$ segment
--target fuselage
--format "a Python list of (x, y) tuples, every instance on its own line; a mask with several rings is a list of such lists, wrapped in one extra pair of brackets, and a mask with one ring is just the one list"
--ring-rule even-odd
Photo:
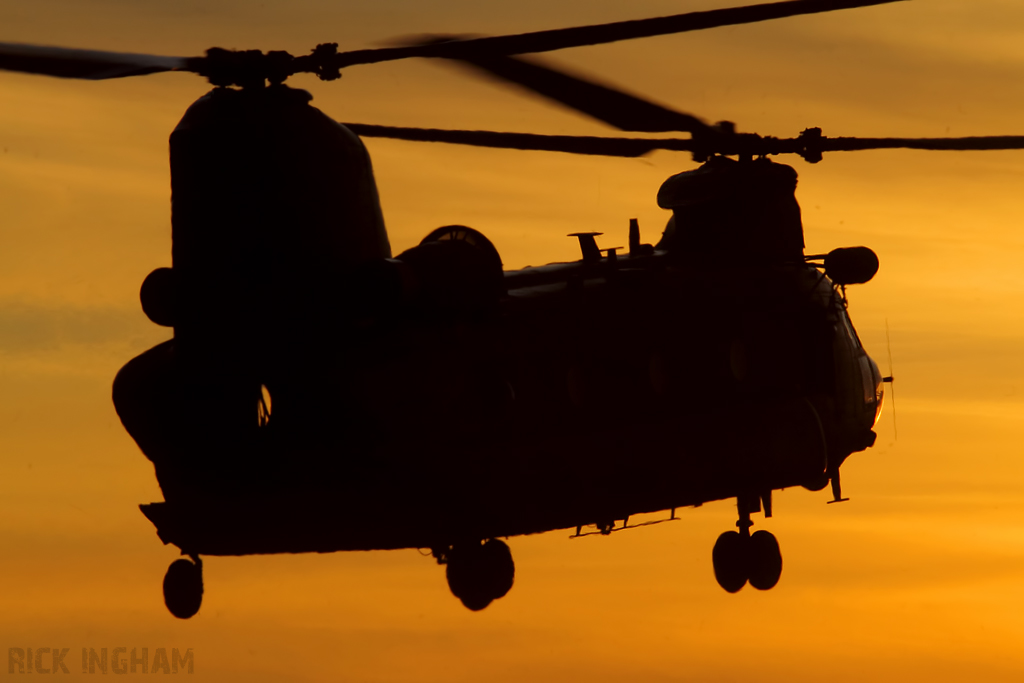
[[(491, 538), (606, 522), (636, 514), (794, 486), (821, 487), (849, 454), (869, 446), (881, 397), (878, 370), (858, 342), (841, 296), (819, 269), (790, 257), (799, 251), (799, 209), (792, 200), (757, 199), (785, 209), (775, 227), (788, 235), (785, 248), (762, 262), (753, 248), (733, 262), (687, 253), (685, 245), (719, 248), (682, 223), (675, 247), (608, 256), (502, 273), (494, 247), (431, 240), (392, 259), (368, 156), (359, 139), (312, 108), (302, 93), (278, 86), (257, 92), (217, 90), (194, 105), (172, 137), (173, 265), (166, 296), (175, 337), (126, 364), (115, 382), (114, 403), (127, 429), (153, 463), (167, 503), (147, 509), (165, 539), (203, 554), (443, 546), (458, 538)], [(744, 236), (751, 208), (728, 217), (730, 240)], [(796, 175), (765, 167), (793, 187)]]
[[(254, 401), (250, 427), (235, 446), (250, 464), (230, 478), (204, 478), (217, 452), (207, 451), (205, 463), (189, 471), (190, 486), (165, 491), (169, 503), (206, 510), (189, 530), (169, 531), (166, 540), (205, 539), (197, 549), (207, 554), (400, 547), (439, 547), (457, 538), (510, 536), (605, 522), (638, 514), (801, 485), (818, 488), (849, 454), (869, 446), (880, 397), (878, 372), (857, 340), (841, 297), (818, 269), (800, 264), (738, 274), (727, 269), (695, 270), (656, 252), (636, 259), (555, 265), (506, 273), (507, 294), (492, 309), (461, 320), (435, 320), (413, 304), (364, 320), (336, 345), (345, 371), (316, 381), (334, 385), (330, 422), (317, 438), (276, 417), (282, 400), (271, 394), (273, 410), (269, 423), (258, 427)], [(226, 502), (274, 515), (344, 519), (344, 525), (267, 535), (265, 522), (241, 534), (237, 523), (221, 529), (207, 506)], [(178, 481), (182, 462), (173, 457), (155, 463), (162, 483)]]

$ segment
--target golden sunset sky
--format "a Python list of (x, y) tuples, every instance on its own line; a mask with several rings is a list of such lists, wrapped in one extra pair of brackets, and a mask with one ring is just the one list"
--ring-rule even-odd
[[(736, 521), (730, 500), (680, 512), (680, 522), (570, 541), (563, 532), (510, 540), (518, 577), (510, 594), (479, 614), (469, 612), (448, 592), (443, 569), (415, 551), (206, 559), (203, 609), (190, 621), (175, 620), (163, 606), (160, 585), (177, 548), (163, 545), (136, 505), (162, 499), (151, 466), (119, 423), (109, 396), (112, 379), (123, 363), (171, 334), (147, 321), (138, 304), (138, 286), (153, 268), (170, 265), (168, 135), (188, 105), (210, 87), (196, 76), (176, 73), (97, 83), (0, 73), (0, 657), (8, 647), (68, 647), (69, 678), (81, 677), (80, 647), (194, 648), (196, 679), (263, 681), (863, 681), (1019, 681), (1024, 674), (1024, 172), (1024, 152), (866, 152), (833, 154), (817, 165), (782, 158), (798, 170), (808, 253), (864, 243), (880, 254), (881, 270), (872, 283), (850, 289), (852, 317), (868, 350), (887, 374), (887, 321), (896, 383), (898, 440), (888, 402), (874, 449), (852, 456), (842, 471), (847, 504), (825, 506), (830, 494), (791, 489), (776, 495), (774, 519), (754, 521), (779, 537), (786, 565), (777, 589), (726, 594), (714, 581), (709, 554), (716, 538)], [(899, 4), (559, 52), (549, 59), (711, 121), (734, 120), (740, 130), (787, 137), (817, 125), (828, 135), (913, 136), (1024, 134), (1024, 4), (1014, 0), (914, 0)], [(510, 33), (730, 6), (718, 0), (433, 0), (265, 0), (0, 0), (0, 41), (189, 56), (213, 46), (306, 52), (321, 41), (352, 50), (419, 33)], [(653, 243), (669, 217), (654, 201), (662, 180), (696, 165), (686, 155), (661, 152), (635, 161), (368, 140), (393, 250), (398, 253), (441, 224), (466, 223), (491, 236), (509, 269), (578, 257), (570, 232), (595, 229), (619, 245), (633, 216)], [(294, 77), (328, 116), (352, 122), (566, 134), (616, 134), (595, 122), (426, 60), (351, 67), (337, 83)]]

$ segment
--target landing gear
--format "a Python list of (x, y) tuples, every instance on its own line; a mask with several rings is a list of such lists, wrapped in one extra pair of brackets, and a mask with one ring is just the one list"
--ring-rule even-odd
[(170, 612), (176, 617), (182, 619), (188, 619), (197, 613), (201, 605), (203, 593), (202, 568), (202, 563), (198, 556), (192, 555), (193, 561), (182, 559), (177, 560), (170, 565), (163, 581), (163, 590), (165, 603)]
[(503, 597), (512, 587), (514, 580), (514, 564), (510, 550), (505, 543), (497, 539), (492, 539), (482, 543), (471, 543), (455, 545), (438, 560), (447, 564), (446, 573), (449, 589), (469, 610), (478, 611), (484, 609), (494, 600)]
[(763, 500), (767, 517), (771, 514), (770, 492), (764, 499), (741, 497), (737, 501), (741, 520), (737, 521), (738, 532), (731, 531), (721, 534), (714, 547), (712, 555), (715, 577), (721, 587), (730, 593), (736, 593), (748, 582), (757, 590), (769, 590), (779, 582), (782, 570), (782, 559), (779, 545), (773, 534), (764, 530), (750, 534), (750, 513), (759, 510)]

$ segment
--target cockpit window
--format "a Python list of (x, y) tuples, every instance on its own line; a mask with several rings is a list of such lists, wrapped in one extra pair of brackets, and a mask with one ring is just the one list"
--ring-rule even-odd
[(838, 315), (843, 331), (855, 349), (862, 349), (862, 345), (849, 317), (845, 310), (840, 309)]
[(864, 404), (873, 404), (877, 399), (877, 389), (870, 362), (866, 355), (861, 355), (858, 360), (860, 368), (860, 373), (862, 381)]

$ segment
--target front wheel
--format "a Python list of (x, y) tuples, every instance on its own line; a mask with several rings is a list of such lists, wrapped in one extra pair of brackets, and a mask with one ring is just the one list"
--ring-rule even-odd
[(730, 593), (736, 593), (746, 584), (748, 577), (747, 554), (747, 540), (736, 531), (728, 531), (720, 535), (714, 547), (712, 555), (715, 577), (721, 587)]
[(757, 590), (767, 590), (773, 588), (780, 580), (782, 569), (782, 559), (779, 545), (777, 539), (769, 531), (760, 530), (751, 535), (749, 542), (749, 583)]

